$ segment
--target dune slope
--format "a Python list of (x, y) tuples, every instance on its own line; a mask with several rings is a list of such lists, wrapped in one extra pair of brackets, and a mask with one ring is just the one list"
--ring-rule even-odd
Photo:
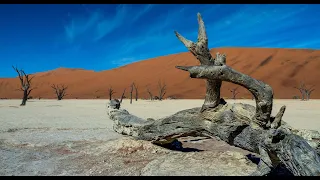
[[(33, 86), (38, 87), (32, 92), (31, 96), (35, 98), (55, 98), (54, 92), (50, 86), (53, 83), (64, 84), (69, 86), (66, 98), (108, 98), (108, 89), (111, 85), (115, 91), (114, 97), (119, 98), (124, 88), (127, 88), (125, 97), (129, 97), (130, 85), (133, 81), (138, 86), (139, 94), (139, 98), (148, 98), (147, 86), (154, 95), (158, 95), (158, 81), (166, 82), (167, 88), (166, 97), (172, 96), (181, 99), (181, 98), (196, 99), (203, 98), (205, 93), (205, 85), (204, 80), (195, 79), (191, 79), (188, 74), (175, 68), (176, 65), (197, 65), (199, 64), (195, 57), (189, 52), (159, 57), (134, 63), (121, 67), (115, 69), (97, 72), (79, 69), (71, 69), (61, 68), (47, 72), (37, 73), (33, 81)], [(310, 97), (316, 99), (320, 98), (320, 50), (294, 49), (266, 48), (219, 48), (210, 50), (213, 55), (218, 52), (227, 54), (227, 64), (238, 71), (242, 72), (267, 83), (273, 87), (275, 99), (291, 99), (295, 96), (300, 96), (299, 91), (293, 87), (298, 86), (300, 81), (304, 81), (307, 85), (314, 85), (315, 90)], [(19, 87), (19, 80), (16, 78), (0, 78), (0, 98), (21, 98), (23, 92), (15, 90)], [(238, 86), (224, 82), (222, 88), (222, 97), (230, 98), (232, 94), (229, 90)], [(237, 98), (252, 98), (248, 91), (240, 87)]]

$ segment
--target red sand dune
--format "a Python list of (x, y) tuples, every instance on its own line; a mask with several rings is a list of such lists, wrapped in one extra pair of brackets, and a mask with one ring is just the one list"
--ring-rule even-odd
[[(54, 83), (69, 85), (66, 98), (108, 98), (107, 90), (111, 85), (116, 92), (113, 97), (119, 98), (124, 88), (127, 88), (126, 95), (129, 98), (129, 86), (133, 81), (137, 84), (139, 91), (139, 98), (149, 98), (146, 89), (148, 85), (155, 96), (159, 93), (157, 87), (159, 79), (167, 84), (167, 92), (165, 97), (172, 96), (179, 98), (188, 98), (193, 99), (204, 98), (205, 90), (205, 80), (197, 79), (191, 79), (188, 73), (175, 68), (176, 65), (199, 65), (197, 60), (190, 52), (171, 55), (164, 56), (142, 61), (111, 70), (97, 72), (86, 70), (61, 68), (47, 72), (37, 73), (32, 85), (37, 88), (30, 94), (34, 98), (55, 98), (54, 90), (49, 86)], [(300, 95), (299, 91), (293, 87), (298, 86), (301, 80), (310, 85), (315, 85), (315, 90), (310, 97), (314, 99), (320, 98), (320, 50), (292, 49), (266, 48), (219, 48), (210, 50), (213, 55), (218, 52), (227, 54), (227, 64), (236, 70), (249, 75), (265, 82), (272, 86), (274, 90), (274, 97), (278, 99), (282, 98), (291, 99), (296, 95)], [(15, 91), (19, 86), (19, 82), (18, 78), (0, 78), (0, 98), (22, 98), (22, 91)], [(222, 88), (222, 97), (231, 97), (231, 93), (229, 89), (237, 86), (224, 82)], [(250, 92), (240, 87), (237, 98), (251, 98)]]

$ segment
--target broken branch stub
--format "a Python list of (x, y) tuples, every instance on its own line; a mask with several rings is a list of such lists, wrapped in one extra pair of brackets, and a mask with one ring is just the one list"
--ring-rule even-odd
[[(196, 43), (193, 42), (185, 38), (176, 31), (174, 31), (177, 37), (187, 48), (199, 61), (202, 65), (217, 65), (217, 66), (225, 64), (225, 59), (222, 54), (222, 56), (221, 57), (218, 53), (216, 59), (213, 58), (208, 47), (208, 40), (206, 32), (204, 23), (200, 14), (201, 13), (197, 13), (199, 27), (198, 32), (198, 39)], [(209, 108), (213, 108), (217, 106), (220, 102), (220, 89), (222, 84), (222, 80), (215, 80), (207, 79), (206, 82), (206, 91), (205, 100), (203, 105), (201, 109), (201, 112)]]

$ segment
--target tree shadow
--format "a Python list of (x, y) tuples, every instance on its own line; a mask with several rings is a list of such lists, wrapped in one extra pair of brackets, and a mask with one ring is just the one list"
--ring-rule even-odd
[[(270, 173), (265, 176), (294, 176), (285, 166), (283, 163), (279, 163), (274, 169), (272, 169)], [(252, 162), (257, 165), (259, 164), (260, 160), (260, 158), (252, 154), (247, 154), (246, 157)]]
[(162, 144), (155, 144), (162, 147), (168, 149), (175, 151), (186, 152), (198, 152), (205, 151), (200, 149), (194, 148), (185, 148), (183, 147), (181, 142), (176, 139), (170, 143)]

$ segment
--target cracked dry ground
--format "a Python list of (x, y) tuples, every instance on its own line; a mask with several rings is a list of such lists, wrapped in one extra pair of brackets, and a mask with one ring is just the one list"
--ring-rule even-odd
[(204, 151), (192, 152), (184, 152), (169, 150), (152, 144), (146, 141), (134, 140), (130, 137), (126, 137), (115, 133), (108, 132), (106, 137), (106, 131), (111, 131), (104, 128), (80, 129), (26, 128), (22, 129), (11, 129), (1, 132), (0, 151), (0, 175), (138, 175), (226, 175), (247, 175), (255, 170), (256, 165), (249, 160), (245, 156), (248, 152), (214, 139), (209, 139), (190, 137), (179, 139), (185, 148), (191, 151), (196, 149)]

